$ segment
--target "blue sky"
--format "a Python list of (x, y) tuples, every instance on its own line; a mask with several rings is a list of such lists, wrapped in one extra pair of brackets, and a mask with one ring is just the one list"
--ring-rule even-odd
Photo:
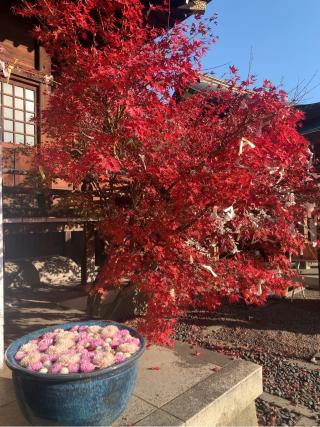
[[(218, 13), (218, 24), (213, 32), (219, 36), (217, 43), (212, 47), (203, 60), (203, 69), (218, 67), (212, 70), (217, 77), (224, 77), (228, 71), (228, 65), (220, 66), (223, 64), (234, 65), (238, 68), (241, 78), (245, 79), (248, 74), (250, 59), (250, 52), (252, 52), (251, 72), (257, 76), (259, 84), (265, 79), (271, 80), (276, 85), (282, 84), (282, 88), (289, 92), (299, 84), (302, 92), (310, 91), (303, 96), (302, 103), (320, 102), (320, 0), (212, 0), (207, 7), (206, 16), (210, 16), (214, 13)], [(311, 80), (306, 91), (301, 89)]]

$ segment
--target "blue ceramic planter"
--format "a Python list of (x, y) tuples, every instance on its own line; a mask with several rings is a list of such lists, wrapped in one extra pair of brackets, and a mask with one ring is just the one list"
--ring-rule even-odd
[[(81, 425), (92, 426), (99, 425), (108, 426), (122, 413), (127, 406), (133, 390), (136, 378), (138, 360), (145, 350), (145, 340), (133, 329), (111, 321), (88, 321), (86, 322), (75, 322), (44, 328), (28, 334), (13, 342), (8, 348), (5, 356), (7, 365), (12, 371), (12, 376), (18, 402), (25, 417), (32, 425), (65, 425), (72, 426)], [(141, 347), (137, 353), (123, 363), (89, 373), (82, 373), (62, 375), (56, 375), (42, 374), (30, 371), (22, 367), (15, 361), (14, 356), (20, 346), (37, 337), (58, 328), (69, 329), (75, 325), (96, 325), (105, 326), (112, 324), (117, 326), (121, 329), (128, 329), (132, 335), (139, 338), (141, 342)]]

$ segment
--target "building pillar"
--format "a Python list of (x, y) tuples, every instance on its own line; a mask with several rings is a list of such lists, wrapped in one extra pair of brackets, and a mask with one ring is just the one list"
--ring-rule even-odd
[(67, 230), (64, 232), (65, 242), (65, 256), (68, 258), (72, 258), (72, 232), (71, 230)]
[(317, 252), (318, 270), (318, 280), (319, 294), (320, 292), (320, 248), (318, 242), (320, 242), (320, 210), (318, 206), (317, 211), (317, 248)]
[(4, 279), (4, 273), (3, 254), (4, 249), (3, 226), (3, 221), (2, 198), (2, 146), (0, 146), (0, 369), (2, 368), (4, 359), (4, 287), (3, 283)]
[(81, 281), (83, 285), (91, 284), (94, 280), (95, 270), (95, 235), (94, 224), (90, 223), (85, 223), (83, 228), (84, 238), (84, 243), (83, 256), (81, 266)]

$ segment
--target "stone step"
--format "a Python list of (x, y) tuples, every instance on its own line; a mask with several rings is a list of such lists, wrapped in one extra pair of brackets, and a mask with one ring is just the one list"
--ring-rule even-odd
[(313, 427), (317, 425), (314, 418), (304, 417), (306, 416), (301, 416), (298, 421), (296, 425), (300, 427)]
[(303, 283), (306, 288), (315, 289), (319, 289), (319, 277), (317, 276), (302, 276), (304, 280), (303, 279)]
[(259, 397), (263, 400), (267, 402), (275, 405), (282, 408), (285, 408), (290, 411), (309, 418), (314, 417), (316, 414), (308, 408), (300, 404), (294, 405), (288, 400), (271, 394), (266, 392), (265, 392)]
[(319, 273), (318, 267), (312, 267), (314, 268), (306, 269), (299, 269), (299, 274), (304, 275), (309, 275), (313, 276), (314, 275), (318, 275)]

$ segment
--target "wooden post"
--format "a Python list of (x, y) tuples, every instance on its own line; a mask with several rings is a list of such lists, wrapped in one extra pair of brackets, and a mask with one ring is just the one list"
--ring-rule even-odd
[(84, 286), (93, 282), (94, 273), (95, 269), (95, 239), (94, 226), (92, 223), (86, 222), (83, 227), (84, 239), (83, 255), (81, 269), (81, 281)]
[(316, 227), (317, 233), (317, 252), (318, 270), (318, 280), (319, 294), (320, 292), (320, 248), (318, 244), (319, 241), (320, 243), (320, 217), (319, 210), (317, 207), (317, 217), (316, 215), (317, 221)]
[(2, 368), (4, 359), (4, 288), (3, 284), (4, 276), (3, 251), (4, 249), (3, 228), (3, 222), (2, 199), (2, 146), (0, 146), (0, 369)]
[(72, 258), (72, 231), (70, 230), (66, 230), (64, 231), (65, 243), (65, 256), (69, 258)]

